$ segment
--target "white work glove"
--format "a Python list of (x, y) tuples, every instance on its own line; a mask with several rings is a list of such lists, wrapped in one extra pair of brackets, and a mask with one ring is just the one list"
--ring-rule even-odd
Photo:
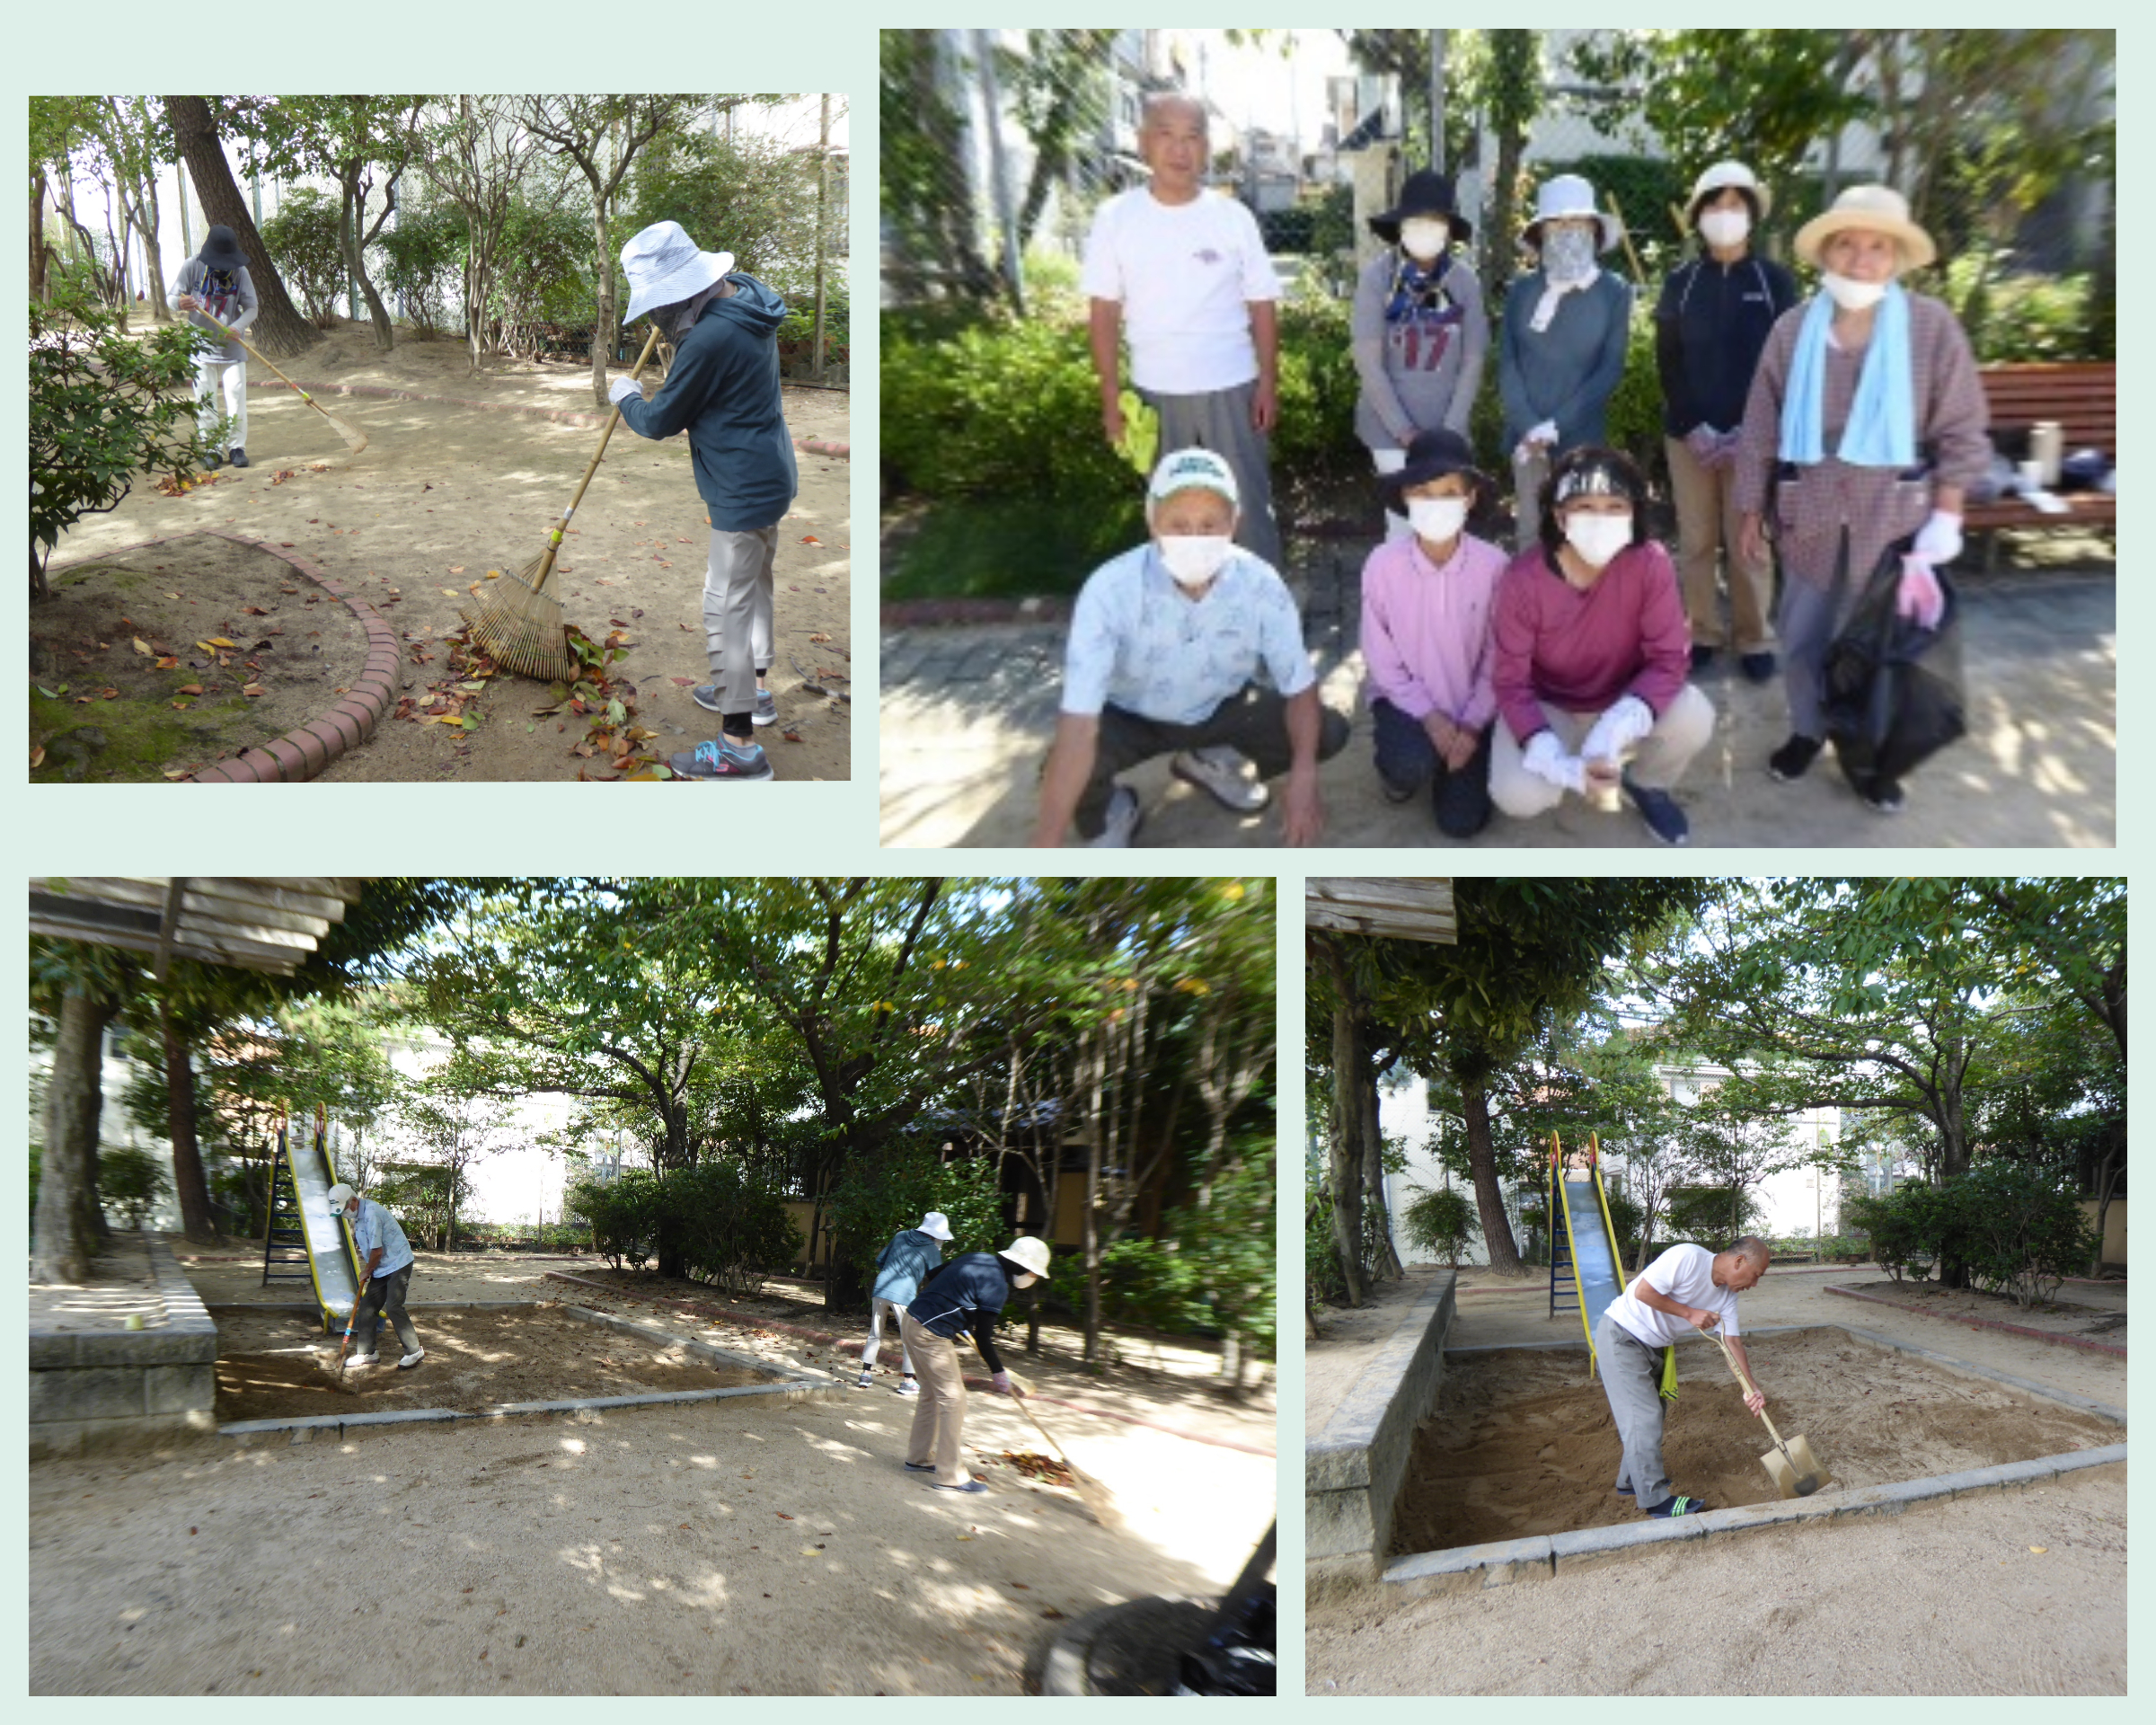
[(1913, 554), (1903, 558), (1902, 574), (1896, 595), (1896, 613), (1899, 617), (1913, 621), (1926, 631), (1937, 629), (1943, 617), (1945, 595), (1931, 565)]
[(642, 394), (641, 385), (632, 377), (617, 376), (612, 380), (609, 385), (609, 396), (612, 402), (617, 406), (631, 397), (641, 398)]
[(1524, 752), (1523, 764), (1527, 771), (1560, 789), (1584, 795), (1585, 784), (1585, 765), (1580, 757), (1565, 752), (1555, 731), (1546, 729), (1531, 739)]
[(1546, 420), (1529, 430), (1525, 435), (1525, 441), (1553, 447), (1559, 438), (1559, 430), (1552, 420)]
[(1705, 465), (1711, 465), (1714, 462), (1720, 446), (1723, 434), (1712, 426), (1702, 422), (1687, 434), (1683, 440), (1695, 460)]
[(999, 1371), (992, 1374), (992, 1381), (995, 1393), (1005, 1395), (1012, 1394), (1012, 1384), (1007, 1372)]
[(1916, 535), (1910, 555), (1933, 565), (1953, 562), (1960, 554), (1964, 546), (1960, 517), (1936, 509)]
[(1599, 716), (1584, 742), (1580, 753), (1583, 760), (1616, 760), (1629, 748), (1651, 732), (1655, 721), (1651, 708), (1639, 696), (1629, 694), (1619, 698)]

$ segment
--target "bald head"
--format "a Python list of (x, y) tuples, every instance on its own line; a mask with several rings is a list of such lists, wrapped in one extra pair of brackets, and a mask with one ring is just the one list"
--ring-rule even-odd
[(1141, 133), (1149, 132), (1163, 127), (1180, 124), (1192, 128), (1202, 137), (1206, 134), (1207, 123), (1204, 105), (1194, 97), (1179, 91), (1160, 91), (1147, 93), (1143, 100), (1141, 112)]
[(1727, 1250), (1717, 1255), (1714, 1263), (1713, 1280), (1718, 1285), (1742, 1290), (1756, 1285), (1771, 1261), (1772, 1249), (1768, 1243), (1756, 1236), (1744, 1236), (1734, 1242)]
[(1206, 113), (1203, 104), (1180, 92), (1153, 92), (1144, 99), (1138, 146), (1151, 174), (1150, 189), (1154, 198), (1167, 204), (1186, 204), (1198, 195), (1209, 156)]

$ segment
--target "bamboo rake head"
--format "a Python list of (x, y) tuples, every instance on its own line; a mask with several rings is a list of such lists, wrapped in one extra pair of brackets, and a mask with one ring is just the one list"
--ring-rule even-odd
[(552, 544), (517, 575), (501, 577), (482, 588), (473, 606), (461, 610), (474, 641), (501, 667), (540, 682), (573, 681), (578, 668), (566, 645), (564, 609), (560, 602), (543, 589), (551, 568), (554, 548)]

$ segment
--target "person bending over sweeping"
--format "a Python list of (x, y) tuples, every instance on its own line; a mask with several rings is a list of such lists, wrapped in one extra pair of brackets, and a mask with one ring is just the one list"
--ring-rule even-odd
[(732, 270), (732, 254), (702, 252), (676, 222), (663, 221), (644, 229), (624, 244), (620, 257), (632, 290), (624, 323), (648, 314), (676, 346), (667, 381), (648, 403), (632, 378), (615, 377), (609, 392), (632, 430), (654, 440), (687, 429), (698, 491), (708, 509), (710, 552), (702, 608), (711, 682), (693, 690), (697, 703), (721, 716), (721, 735), (670, 761), (678, 776), (706, 780), (769, 781), (774, 774), (753, 728), (776, 722), (775, 701), (766, 681), (773, 657), (773, 574), (779, 526), (798, 490), (798, 470), (782, 407), (776, 333), (787, 312), (782, 297), (754, 278)]
[(902, 1345), (916, 1366), (924, 1388), (913, 1423), (906, 1467), (911, 1472), (933, 1472), (932, 1488), (977, 1493), (988, 1491), (986, 1484), (972, 1477), (962, 1459), (961, 1440), (967, 1397), (957, 1338), (969, 1328), (999, 1394), (1010, 1394), (1012, 1388), (994, 1343), (993, 1323), (1014, 1288), (1024, 1289), (1049, 1272), (1049, 1252), (1038, 1237), (1021, 1236), (999, 1253), (970, 1252), (954, 1258), (932, 1274), (906, 1309), (900, 1326)]
[[(905, 1309), (916, 1296), (921, 1281), (941, 1264), (941, 1245), (953, 1237), (943, 1212), (927, 1212), (917, 1228), (897, 1231), (877, 1258), (878, 1274), (872, 1288), (870, 1337), (862, 1350), (857, 1388), (872, 1387), (872, 1369), (879, 1347), (882, 1324), (888, 1316), (895, 1330), (902, 1330)], [(897, 1393), (906, 1397), (918, 1394), (914, 1364), (901, 1336), (903, 1376)]]
[(1772, 1249), (1756, 1236), (1745, 1236), (1719, 1254), (1694, 1244), (1676, 1244), (1657, 1257), (1609, 1305), (1595, 1335), (1600, 1375), (1623, 1446), (1615, 1489), (1621, 1495), (1631, 1495), (1643, 1513), (1663, 1518), (1699, 1513), (1710, 1507), (1699, 1499), (1675, 1493), (1666, 1470), (1663, 1454), (1665, 1400), (1675, 1397), (1674, 1342), (1687, 1325), (1705, 1332), (1718, 1324), (1749, 1386), (1744, 1404), (1755, 1416), (1765, 1407), (1738, 1336), (1737, 1293), (1756, 1284), (1767, 1267)]
[[(175, 305), (197, 329), (221, 335), (227, 330), (236, 336), (254, 323), (259, 312), (258, 296), (233, 230), (224, 224), (209, 226), (201, 252), (183, 263), (175, 285)], [(195, 362), (199, 429), (207, 436), (225, 416), (233, 420), (228, 458), (236, 468), (250, 466), (246, 453), (246, 350), (236, 339), (200, 341)], [(221, 465), (225, 458), (212, 454), (206, 464), (210, 470)]]
[(331, 1187), (328, 1195), (333, 1213), (341, 1214), (352, 1225), (355, 1245), (361, 1258), (360, 1289), (350, 1321), (353, 1332), (361, 1338), (363, 1350), (346, 1360), (349, 1366), (367, 1366), (378, 1359), (376, 1342), (381, 1318), (386, 1314), (405, 1350), (398, 1368), (414, 1368), (425, 1354), (405, 1307), (405, 1296), (415, 1259), (399, 1223), (378, 1203), (359, 1199), (350, 1185), (340, 1182)]

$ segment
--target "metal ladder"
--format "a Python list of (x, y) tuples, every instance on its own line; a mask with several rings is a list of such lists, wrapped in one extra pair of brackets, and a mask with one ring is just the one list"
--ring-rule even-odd
[[(1569, 1239), (1560, 1219), (1551, 1236), (1551, 1261), (1550, 1315), (1553, 1318), (1561, 1314), (1577, 1314), (1581, 1312), (1580, 1293)], [(1561, 1199), (1561, 1189), (1556, 1195)]]
[(289, 1156), (288, 1127), (279, 1127), (265, 1238), (262, 1282), (291, 1280), (312, 1283), (313, 1278), (295, 1179)]

